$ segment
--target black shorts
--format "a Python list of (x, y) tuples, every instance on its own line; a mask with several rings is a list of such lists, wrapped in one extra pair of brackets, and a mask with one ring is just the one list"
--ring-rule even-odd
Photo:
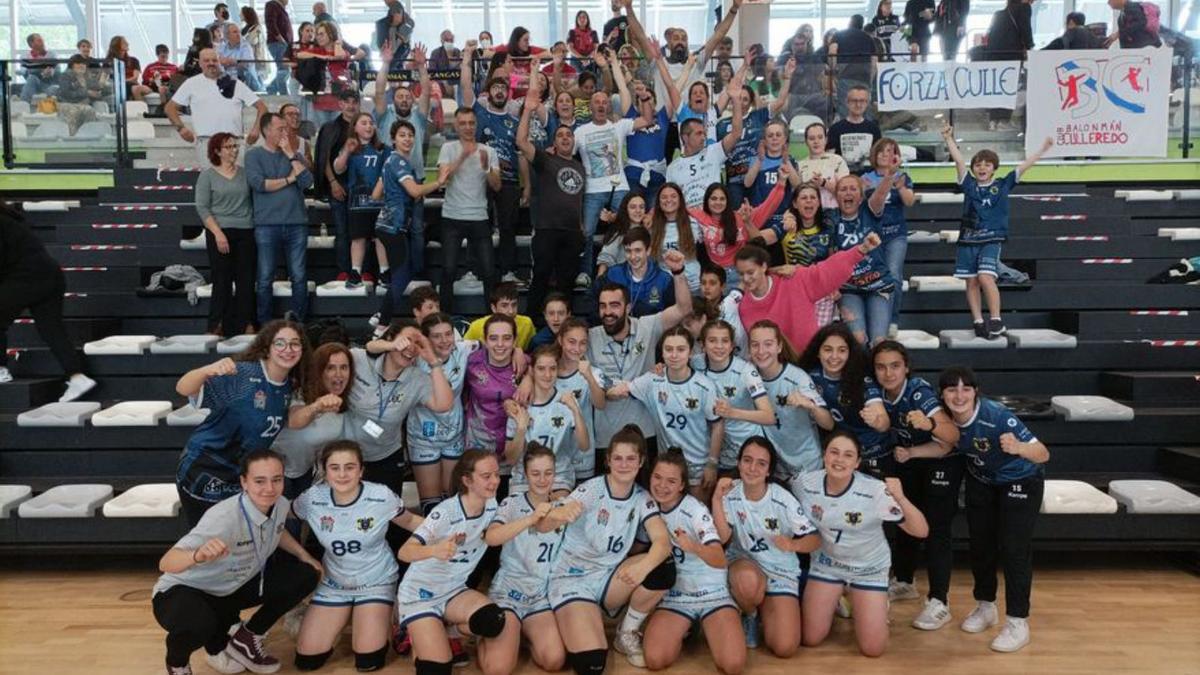
[(348, 226), (349, 237), (352, 239), (370, 239), (374, 237), (375, 225), (379, 213), (379, 209), (353, 209), (349, 211)]

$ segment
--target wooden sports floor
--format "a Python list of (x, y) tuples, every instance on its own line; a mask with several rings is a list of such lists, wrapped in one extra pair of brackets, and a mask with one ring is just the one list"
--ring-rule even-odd
[[(773, 675), (798, 672), (838, 674), (942, 672), (956, 675), (1094, 673), (1200, 674), (1200, 576), (1168, 555), (1102, 556), (1079, 552), (1071, 554), (1041, 555), (1036, 559), (1031, 645), (1018, 654), (1001, 655), (987, 648), (993, 632), (977, 635), (962, 633), (956, 625), (972, 607), (969, 570), (957, 567), (950, 600), (956, 621), (936, 633), (923, 633), (908, 626), (920, 609), (920, 601), (899, 602), (892, 607), (893, 631), (887, 653), (880, 659), (867, 659), (857, 654), (849, 622), (838, 620), (832, 640), (819, 648), (803, 650), (787, 662), (752, 649), (746, 673)], [(0, 673), (7, 675), (77, 673), (147, 674), (163, 672), (163, 634), (150, 612), (149, 594), (156, 577), (153, 559), (84, 560), (92, 569), (80, 571), (81, 564), (54, 557), (0, 560)], [(693, 638), (672, 673), (715, 673), (702, 640)], [(293, 641), (278, 625), (267, 642), (273, 653), (285, 660), (284, 672), (295, 672), (291, 665)], [(346, 639), (321, 673), (351, 674), (355, 672)], [(640, 673), (615, 652), (609, 658), (609, 673)], [(384, 672), (412, 672), (412, 662), (392, 656)], [(198, 652), (191, 661), (197, 675), (214, 674)], [(518, 673), (539, 672), (524, 660)], [(475, 674), (475, 668), (456, 671)]]

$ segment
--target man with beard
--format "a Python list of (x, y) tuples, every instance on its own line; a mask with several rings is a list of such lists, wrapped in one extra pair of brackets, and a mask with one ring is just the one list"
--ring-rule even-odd
[[(673, 276), (676, 303), (661, 312), (636, 318), (629, 315), (629, 290), (620, 284), (608, 283), (599, 288), (598, 311), (601, 323), (589, 330), (587, 361), (605, 377), (599, 379), (611, 383), (628, 382), (652, 369), (655, 363), (657, 345), (664, 332), (677, 325), (692, 311), (692, 299), (684, 269), (684, 255), (675, 249), (665, 252), (664, 261)], [(649, 435), (647, 441), (653, 444), (654, 422), (642, 404), (631, 398), (609, 399), (605, 408), (594, 410), (596, 448), (607, 448), (613, 435), (625, 425), (633, 422)], [(597, 450), (596, 467), (605, 466), (603, 451)]]
[(476, 43), (472, 40), (467, 43), (460, 71), (460, 87), (463, 105), (474, 109), (477, 120), (476, 140), (490, 146), (499, 157), (501, 180), (500, 189), (490, 194), (489, 199), (494, 221), (499, 229), (499, 267), (502, 281), (518, 282), (516, 271), (517, 267), (516, 228), (521, 198), (521, 188), (519, 182), (519, 161), (514, 138), (519, 121), (510, 108), (508, 80), (503, 76), (494, 76), (485, 83), (483, 101), (476, 98), (472, 82), (472, 65)]
[[(208, 164), (207, 146), (209, 138), (219, 132), (228, 132), (239, 138), (243, 136), (243, 107), (252, 106), (256, 109), (256, 121), (244, 135), (247, 146), (254, 144), (259, 137), (260, 121), (263, 114), (267, 112), (267, 106), (241, 81), (222, 75), (217, 50), (210, 48), (200, 50), (199, 57), (201, 73), (187, 79), (164, 107), (164, 112), (183, 140), (194, 143), (197, 160), (203, 162), (202, 166)], [(186, 127), (181, 118), (181, 106), (189, 106), (191, 113), (192, 128)]]
[[(385, 74), (391, 72), (389, 67), (394, 55), (391, 44), (385, 44), (381, 53), (382, 65), (376, 76), (374, 100), (377, 136), (384, 145), (391, 145), (392, 139), (386, 138), (396, 121), (405, 120), (413, 125), (415, 138), (413, 154), (408, 160), (416, 176), (423, 176), (425, 171), (425, 145), (430, 112), (430, 95), (432, 84), (429, 76), (426, 52), (423, 45), (417, 44), (412, 51), (413, 59), (419, 74), (419, 97), (415, 96), (413, 90), (408, 83), (402, 83), (393, 89), (390, 97), (386, 93), (388, 80)], [(411, 280), (421, 279), (424, 268), (424, 208), (414, 208), (409, 233), (409, 256)], [(393, 106), (386, 105), (388, 98), (392, 98)]]

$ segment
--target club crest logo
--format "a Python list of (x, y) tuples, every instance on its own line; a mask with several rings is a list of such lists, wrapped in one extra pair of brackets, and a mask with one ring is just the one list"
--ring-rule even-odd
[(819, 505), (813, 504), (811, 508), (811, 514), (813, 519), (819, 521), (823, 519), (824, 509)]
[(700, 401), (696, 398), (692, 398), (690, 397), (686, 399), (686, 408), (690, 410), (696, 410), (698, 407)]
[(862, 512), (847, 512), (844, 514), (846, 523), (853, 526), (857, 526), (863, 522), (863, 516)]
[(987, 453), (990, 449), (990, 441), (985, 437), (976, 437), (973, 441), (973, 446), (976, 452), (981, 453)]
[(732, 398), (736, 395), (737, 391), (736, 387), (731, 386), (727, 386), (723, 390), (726, 398)]
[(564, 425), (564, 418), (561, 416), (555, 416), (551, 418), (551, 423), (554, 428), (562, 428)]
[(456, 546), (462, 546), (466, 543), (467, 536), (465, 532), (459, 532), (454, 535), (454, 542)]
[(331, 516), (323, 516), (320, 518), (319, 529), (325, 532), (332, 532), (335, 524), (335, 519)]
[(583, 395), (584, 393), (582, 389), (576, 389), (572, 391), (576, 401), (583, 401)]
[(254, 408), (260, 410), (264, 410), (266, 406), (266, 393), (262, 390), (256, 390), (254, 397)]
[(664, 389), (658, 391), (657, 397), (660, 404), (664, 404), (665, 405), (668, 401), (669, 395), (667, 391)]
[(607, 526), (610, 516), (609, 510), (601, 508), (597, 515), (597, 524), (603, 526)]
[(764, 518), (764, 524), (765, 528), (769, 531), (777, 531), (779, 528), (779, 523), (777, 518)]
[(360, 518), (356, 520), (356, 528), (362, 532), (369, 532), (373, 527), (375, 523), (375, 517), (368, 517), (366, 518)]
[(736, 515), (740, 523), (745, 523), (746, 519), (746, 513), (742, 511), (738, 511)]
[(776, 405), (782, 407), (787, 405), (788, 396), (782, 395), (778, 395), (774, 398), (776, 398)]

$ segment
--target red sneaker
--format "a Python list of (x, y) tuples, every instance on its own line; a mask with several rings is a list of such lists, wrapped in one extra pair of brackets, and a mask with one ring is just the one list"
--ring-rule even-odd
[(452, 654), (452, 658), (451, 662), (454, 667), (465, 667), (470, 664), (470, 657), (463, 645), (461, 638), (450, 638), (449, 643)]
[(394, 650), (398, 655), (403, 656), (407, 655), (411, 650), (412, 646), (411, 642), (411, 638), (405, 629), (399, 626), (394, 626), (391, 643)]
[(362, 276), (362, 280), (365, 284), (376, 285), (376, 277), (371, 273), (365, 272), (360, 276)]
[(336, 277), (336, 281), (343, 282), (347, 281), (350, 277), (349, 273), (345, 272), (340, 272)]

